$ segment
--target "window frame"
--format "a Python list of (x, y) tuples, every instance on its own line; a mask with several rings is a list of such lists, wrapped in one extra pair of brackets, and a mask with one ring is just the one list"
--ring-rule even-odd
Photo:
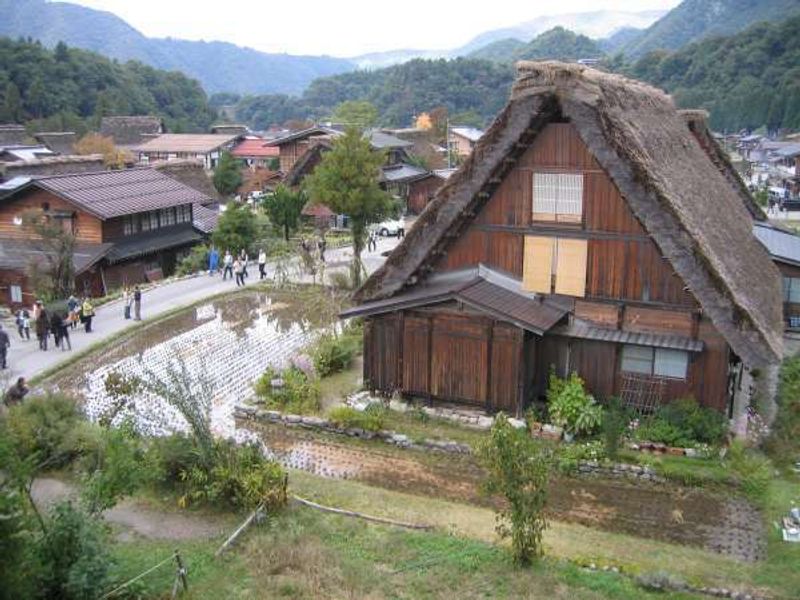
[[(800, 278), (795, 277), (783, 276), (783, 299), (784, 303), (795, 304), (800, 304)], [(797, 293), (798, 297), (793, 300), (792, 297), (792, 293)]]
[[(585, 174), (581, 172), (569, 171), (534, 171), (532, 181), (531, 218), (532, 222), (540, 222), (582, 225), (585, 211), (584, 193), (585, 189)], [(546, 199), (542, 197), (551, 194), (552, 198)], [(563, 207), (570, 207), (572, 210), (565, 211)], [(576, 204), (579, 210), (573, 210)]]
[[(622, 354), (620, 360), (620, 372), (683, 381), (688, 380), (689, 365), (691, 360), (688, 351), (665, 348), (660, 348), (635, 344), (622, 344)], [(675, 359), (679, 354), (682, 358), (682, 375), (666, 372), (665, 361), (670, 355)], [(629, 361), (637, 361), (641, 363), (648, 362), (649, 366), (647, 370), (641, 369), (639, 370), (631, 369), (629, 363), (626, 367), (626, 352), (640, 352), (639, 358), (628, 358)], [(645, 352), (649, 354), (649, 358), (644, 357)], [(661, 368), (658, 367), (661, 360)]]

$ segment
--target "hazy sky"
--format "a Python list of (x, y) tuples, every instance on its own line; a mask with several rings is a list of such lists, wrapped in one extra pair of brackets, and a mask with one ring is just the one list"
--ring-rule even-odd
[[(561, 0), (557, 2), (514, 0), (494, 0), (478, 3), (448, 0), (405, 0), (398, 2), (335, 0), (68, 0), (82, 5), (115, 13), (147, 36), (227, 41), (264, 51), (297, 54), (327, 54), (337, 56), (350, 56), (368, 52), (404, 48), (436, 49), (459, 47), (481, 32), (530, 20), (540, 15), (592, 11), (601, 9), (631, 11), (672, 8), (681, 0)], [(480, 8), (471, 9), (470, 4)]]

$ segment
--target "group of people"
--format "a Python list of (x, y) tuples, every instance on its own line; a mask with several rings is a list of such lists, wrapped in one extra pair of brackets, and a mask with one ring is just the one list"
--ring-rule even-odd
[[(245, 279), (249, 277), (248, 269), (249, 257), (246, 250), (242, 249), (239, 254), (235, 256), (228, 250), (226, 250), (221, 262), (218, 250), (212, 247), (209, 253), (209, 275), (214, 276), (221, 270), (223, 274), (223, 280), (227, 280), (228, 278), (235, 279), (237, 287), (245, 285)], [(262, 248), (259, 252), (257, 261), (259, 272), (259, 279), (262, 280), (266, 278), (266, 268), (267, 256), (265, 251)]]
[(123, 293), (122, 293), (124, 317), (126, 320), (131, 318), (132, 310), (133, 308), (133, 318), (136, 322), (141, 320), (141, 307), (142, 293), (139, 286), (136, 284), (132, 290), (127, 286), (123, 288)]

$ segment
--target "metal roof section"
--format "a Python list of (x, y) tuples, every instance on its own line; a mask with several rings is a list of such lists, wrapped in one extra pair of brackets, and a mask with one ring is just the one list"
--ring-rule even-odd
[(753, 227), (753, 233), (758, 240), (767, 250), (774, 260), (800, 266), (800, 235), (776, 227), (766, 223), (756, 223)]
[(556, 327), (551, 330), (551, 334), (569, 337), (615, 343), (629, 344), (694, 352), (701, 352), (704, 346), (702, 341), (683, 336), (636, 332), (603, 328), (582, 320), (575, 319), (570, 324)]

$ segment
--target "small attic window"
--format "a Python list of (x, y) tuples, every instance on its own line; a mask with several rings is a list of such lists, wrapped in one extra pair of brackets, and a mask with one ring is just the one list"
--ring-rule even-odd
[(47, 202), (45, 202), (41, 204), (41, 207), (44, 212), (48, 212), (50, 209), (50, 204)]
[(552, 221), (570, 223), (581, 223), (583, 212), (583, 173), (558, 173), (536, 172), (533, 175), (533, 200), (532, 215), (534, 221)]
[(15, 226), (21, 226), (23, 222), (23, 220), (21, 216), (15, 215), (12, 221)]

